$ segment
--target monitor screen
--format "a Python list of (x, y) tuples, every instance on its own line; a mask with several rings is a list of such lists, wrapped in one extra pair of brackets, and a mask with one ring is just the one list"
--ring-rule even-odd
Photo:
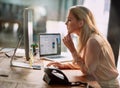
[(39, 38), (39, 46), (40, 56), (54, 55), (58, 55), (61, 54), (61, 38), (60, 33), (40, 33)]

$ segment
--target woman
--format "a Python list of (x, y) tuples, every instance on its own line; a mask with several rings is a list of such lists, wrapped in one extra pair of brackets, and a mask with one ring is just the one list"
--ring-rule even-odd
[[(48, 66), (52, 66), (50, 65), (56, 66), (61, 69), (79, 69), (89, 78), (91, 78), (95, 80), (100, 84), (102, 88), (119, 88), (119, 84), (117, 78), (118, 74), (117, 69), (115, 65), (113, 52), (110, 45), (106, 39), (101, 35), (96, 26), (94, 18), (90, 10), (82, 6), (74, 6), (69, 9), (69, 10), (66, 23), (68, 31), (68, 33), (63, 39), (63, 41), (64, 43), (71, 53), (73, 58), (73, 62), (64, 64), (56, 62), (49, 63)], [(71, 37), (71, 34), (76, 34), (78, 37), (79, 42), (78, 45), (77, 50), (75, 47)]]

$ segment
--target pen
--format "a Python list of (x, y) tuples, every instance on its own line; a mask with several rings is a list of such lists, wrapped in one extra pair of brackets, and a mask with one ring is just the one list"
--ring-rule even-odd
[(4, 77), (8, 77), (8, 75), (2, 74), (0, 74), (0, 76)]

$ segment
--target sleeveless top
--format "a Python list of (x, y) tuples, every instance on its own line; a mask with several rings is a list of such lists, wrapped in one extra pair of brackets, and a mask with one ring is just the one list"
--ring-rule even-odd
[(88, 78), (89, 80), (89, 76), (91, 79), (91, 76), (100, 84), (102, 88), (119, 88), (118, 85), (119, 87), (119, 83), (117, 79), (118, 75), (118, 73), (117, 69), (115, 65), (115, 61), (113, 60), (115, 60), (113, 52), (111, 47), (107, 40), (103, 37), (99, 35), (92, 35), (88, 40), (86, 45), (84, 55), (83, 57), (85, 62), (85, 66), (87, 70)]

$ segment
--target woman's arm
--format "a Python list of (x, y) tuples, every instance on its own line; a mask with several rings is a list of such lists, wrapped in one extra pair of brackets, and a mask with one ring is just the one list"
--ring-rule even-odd
[(64, 43), (71, 53), (74, 61), (73, 63), (75, 66), (75, 64), (79, 66), (79, 68), (83, 71), (81, 72), (86, 72), (84, 66), (85, 68), (85, 63), (83, 59), (78, 53), (75, 47), (71, 37), (69, 33), (68, 35), (63, 38), (63, 41)]
[(84, 57), (83, 58), (81, 57), (80, 56), (77, 52), (73, 52), (72, 55), (74, 59), (76, 64), (80, 66), (81, 71), (85, 74), (94, 74), (95, 70), (96, 70), (97, 66), (99, 63), (99, 53), (101, 49), (100, 50), (100, 46), (96, 39), (92, 38), (90, 38), (87, 43), (85, 48)]
[(94, 38), (90, 38), (87, 43), (86, 48), (85, 59), (85, 63), (86, 69), (88, 74), (94, 74), (95, 70), (96, 70), (98, 65), (99, 65), (100, 61), (99, 62), (100, 55), (99, 57), (101, 49), (100, 45), (96, 39)]
[(76, 64), (71, 63), (73, 62), (69, 63), (71, 62), (67, 63), (69, 62), (62, 63), (58, 62), (49, 62), (51, 63), (47, 64), (47, 66), (51, 66), (56, 67), (60, 69), (80, 69), (80, 67)]

